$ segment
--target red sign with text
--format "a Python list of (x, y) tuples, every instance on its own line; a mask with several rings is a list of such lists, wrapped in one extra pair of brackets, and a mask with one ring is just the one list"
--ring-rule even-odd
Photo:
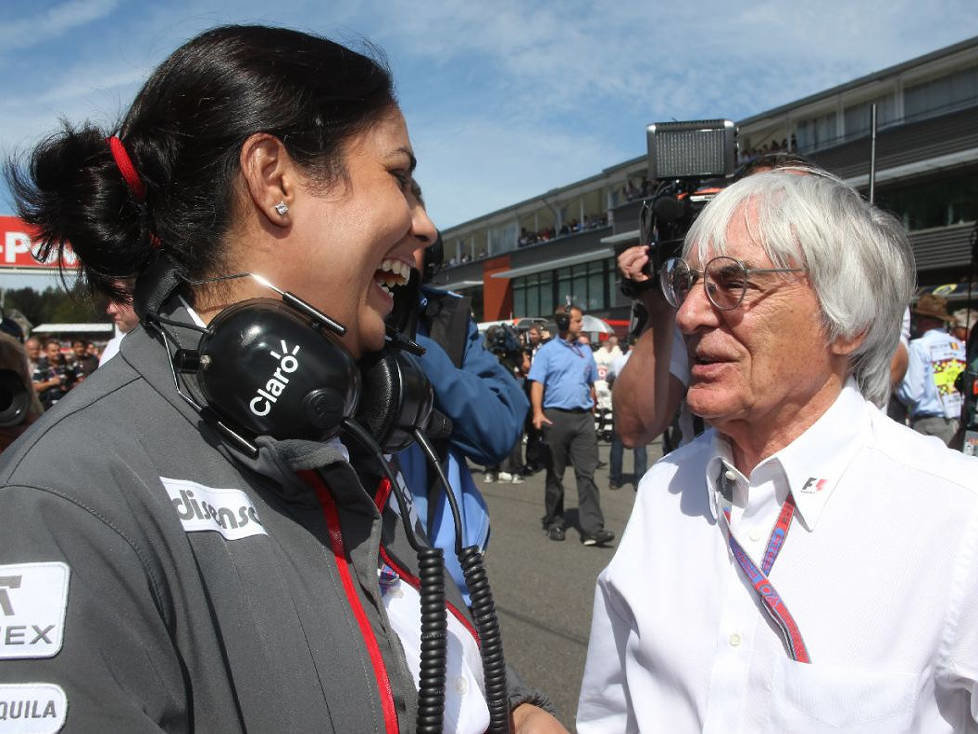
[[(43, 260), (36, 256), (39, 245), (34, 243), (33, 238), (36, 234), (36, 230), (18, 218), (9, 216), (0, 216), (0, 272), (7, 270), (50, 270), (59, 268), (57, 251), (53, 250), (48, 260)], [(80, 266), (79, 261), (69, 245), (65, 245), (61, 266), (67, 270), (77, 270)]]

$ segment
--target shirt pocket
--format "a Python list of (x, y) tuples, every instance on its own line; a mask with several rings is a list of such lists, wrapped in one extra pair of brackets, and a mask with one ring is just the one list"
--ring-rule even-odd
[(893, 734), (910, 731), (919, 689), (916, 675), (896, 672), (882, 672), (842, 666), (798, 663), (785, 657), (776, 665), (772, 675), (772, 724), (789, 732), (827, 732), (851, 734)]

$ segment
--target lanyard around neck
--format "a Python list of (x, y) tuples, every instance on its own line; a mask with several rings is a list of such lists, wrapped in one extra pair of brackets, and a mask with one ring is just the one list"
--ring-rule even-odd
[(762, 561), (762, 568), (758, 568), (745, 552), (734, 536), (730, 526), (730, 510), (725, 506), (722, 511), (726, 524), (726, 534), (731, 551), (744, 574), (763, 603), (763, 607), (778, 628), (788, 655), (797, 662), (812, 663), (799, 629), (782, 598), (767, 577), (770, 572), (783, 546), (795, 512), (795, 504), (793, 496), (789, 493), (770, 536)]
[(576, 343), (572, 343), (566, 340), (562, 339), (560, 341), (566, 346), (574, 352), (578, 357), (583, 359), (584, 353), (580, 345)]

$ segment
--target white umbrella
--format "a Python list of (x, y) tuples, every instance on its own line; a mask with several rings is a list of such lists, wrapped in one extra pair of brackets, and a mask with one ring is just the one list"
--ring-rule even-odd
[(610, 334), (614, 333), (613, 329), (606, 321), (590, 315), (583, 315), (581, 331), (590, 333), (595, 332)]

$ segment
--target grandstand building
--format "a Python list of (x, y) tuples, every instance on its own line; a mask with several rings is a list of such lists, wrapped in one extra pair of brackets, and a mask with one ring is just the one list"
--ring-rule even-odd
[[(900, 217), (911, 234), (921, 287), (967, 283), (971, 270), (971, 246), (978, 217), (978, 41), (976, 37), (737, 122), (740, 160), (774, 149), (794, 149), (868, 194), (870, 171), (870, 105), (877, 104), (875, 202)], [(547, 192), (442, 231), (446, 266), (436, 277), (436, 285), (470, 294), (479, 320), (548, 315), (569, 296), (591, 314), (622, 324), (627, 317), (629, 303), (617, 290), (613, 246), (638, 242), (638, 218), (646, 186), (647, 160), (644, 155), (606, 168), (597, 175)], [(970, 294), (966, 285), (950, 293), (951, 301), (965, 301)]]

